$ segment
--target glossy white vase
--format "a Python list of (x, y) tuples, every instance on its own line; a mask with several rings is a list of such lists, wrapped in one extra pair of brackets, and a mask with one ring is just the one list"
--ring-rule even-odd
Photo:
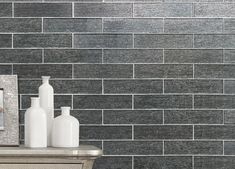
[(32, 99), (31, 97), (31, 107), (28, 109), (27, 110), (25, 114), (25, 146), (28, 147), (34, 148), (41, 147), (47, 147), (47, 117), (45, 111), (40, 107), (39, 98), (37, 98), (33, 97)]
[(51, 134), (53, 122), (54, 116), (54, 90), (52, 86), (49, 83), (50, 76), (42, 76), (42, 80), (43, 84), (39, 87), (39, 91), (40, 105), (45, 111), (47, 115), (47, 145), (50, 146), (51, 146)]
[(70, 107), (62, 107), (61, 106), (62, 114), (54, 119), (52, 133), (52, 146), (55, 147), (78, 147), (79, 145), (79, 121), (74, 117), (70, 115)]

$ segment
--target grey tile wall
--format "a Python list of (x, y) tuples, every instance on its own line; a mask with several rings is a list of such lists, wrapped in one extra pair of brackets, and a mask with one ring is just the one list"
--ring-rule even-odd
[(19, 78), (20, 120), (20, 142), (23, 143), (24, 119), (25, 110), (30, 106), (30, 97), (37, 96), (38, 88), (41, 83), (40, 76), (45, 75), (51, 76), (51, 83), (55, 90), (55, 116), (60, 115), (60, 106), (72, 106), (71, 113), (81, 122), (81, 144), (92, 144), (104, 149), (104, 156), (96, 161), (93, 169), (221, 169), (229, 169), (234, 168), (235, 162), (235, 29), (235, 0), (229, 0), (0, 0), (0, 74), (17, 74)]

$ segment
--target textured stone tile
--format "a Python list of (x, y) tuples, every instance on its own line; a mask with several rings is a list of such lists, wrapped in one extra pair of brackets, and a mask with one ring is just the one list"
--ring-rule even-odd
[[(72, 95), (55, 95), (54, 98), (54, 107), (55, 109), (59, 109), (63, 106), (70, 106), (71, 108), (72, 104)], [(21, 95), (20, 106), (21, 104), (21, 109), (26, 109), (30, 107), (31, 103), (31, 97), (38, 97), (38, 95)]]
[(198, 154), (203, 155), (201, 154), (208, 155), (216, 155), (223, 154), (223, 142), (221, 141), (165, 141), (164, 144), (164, 153), (167, 154)]
[(80, 138), (83, 139), (93, 139), (97, 140), (113, 139), (131, 139), (132, 135), (132, 127), (130, 126), (80, 126)]
[(197, 80), (191, 79), (189, 80), (164, 80), (164, 92), (167, 93), (223, 93), (223, 80)]
[(152, 3), (159, 2), (163, 2), (163, 0), (104, 0), (104, 2), (137, 2), (135, 3), (140, 2), (146, 2), (144, 3), (149, 2), (154, 2)]
[(219, 33), (223, 32), (223, 19), (211, 18), (210, 19), (204, 18), (199, 19), (197, 18), (189, 18), (191, 19), (185, 18), (179, 18), (181, 19), (176, 18), (172, 19), (167, 19), (167, 17), (164, 21), (164, 32), (167, 33)]
[(223, 111), (221, 110), (165, 110), (164, 113), (164, 123), (167, 124), (222, 124), (223, 122)]
[(50, 76), (53, 78), (71, 78), (72, 76), (72, 65), (68, 64), (29, 64), (31, 65), (25, 64), (22, 64), (18, 65), (13, 65), (13, 73), (18, 75), (19, 78), (41, 78), (41, 76)]
[(214, 4), (206, 3), (198, 3), (194, 4), (194, 13), (196, 17), (234, 17), (235, 15), (235, 4), (218, 3)]
[(126, 157), (116, 156), (115, 157), (109, 156), (102, 156), (102, 157), (95, 160), (93, 168), (96, 169), (132, 169), (132, 157), (128, 157), (124, 156)]
[(92, 145), (97, 147), (101, 149), (102, 149), (102, 141), (79, 141), (79, 145)]
[(103, 119), (105, 124), (162, 124), (163, 120), (163, 112), (160, 110), (104, 110), (104, 114)]
[(11, 17), (12, 15), (12, 4), (10, 3), (0, 3), (0, 17)]
[(207, 156), (203, 157), (195, 157), (194, 160), (194, 169), (218, 169), (233, 168), (235, 164), (235, 157), (229, 156), (215, 156), (217, 157), (210, 156)]
[(183, 126), (179, 125), (157, 125), (153, 126), (134, 126), (134, 138), (137, 139), (192, 139), (193, 131), (191, 130), (193, 130), (192, 126), (186, 125)]
[(131, 108), (132, 106), (132, 97), (129, 95), (74, 95), (73, 100), (75, 110), (76, 109), (115, 109), (120, 109)]
[(195, 65), (195, 78), (235, 78), (235, 65), (227, 64), (221, 65), (223, 64), (205, 64), (201, 65)]
[(235, 61), (235, 50), (231, 49), (227, 49), (229, 50), (224, 50), (224, 62), (230, 63), (234, 63)]
[(106, 49), (104, 51), (103, 61), (106, 63), (162, 63), (163, 61), (163, 50), (153, 49)]
[(42, 31), (41, 27), (42, 27), (41, 19), (31, 18), (0, 18), (0, 23), (1, 21), (0, 28), (0, 32), (40, 32)]
[(143, 156), (141, 157), (134, 157), (134, 165), (135, 169), (192, 169), (192, 157), (183, 157), (185, 156), (177, 157), (169, 156), (165, 157), (161, 156), (151, 157)]
[(223, 2), (223, 0), (164, 0), (164, 2), (168, 2), (181, 3), (186, 3), (193, 2), (191, 3), (196, 2)]
[[(92, 94), (97, 93), (97, 94), (102, 92), (102, 84), (101, 80), (50, 80), (50, 84), (53, 86), (54, 90), (55, 93), (68, 94), (72, 94), (81, 93), (83, 94), (94, 93)], [(41, 80), (19, 80), (19, 92), (22, 94), (37, 94), (38, 92), (38, 87), (42, 84)]]
[(235, 33), (235, 19), (233, 18), (225, 18), (224, 21), (224, 32), (229, 33)]
[(135, 77), (138, 78), (188, 78), (193, 77), (193, 66), (184, 64), (183, 65), (179, 64), (141, 64), (137, 64), (139, 65), (135, 65)]
[(74, 77), (79, 78), (132, 78), (133, 74), (133, 70), (132, 65), (127, 64), (123, 65), (119, 64), (118, 65), (110, 64), (76, 64), (78, 65), (74, 65)]
[(82, 49), (46, 49), (44, 52), (44, 62), (53, 63), (101, 63), (102, 61), (102, 50), (96, 50), (88, 49), (90, 50)]
[(12, 74), (12, 66), (10, 65), (0, 65), (0, 74), (3, 75), (8, 75)]
[(45, 18), (43, 21), (43, 30), (46, 32), (101, 32), (102, 30), (102, 20), (100, 19), (81, 19), (77, 18), (75, 19), (69, 18), (63, 19), (65, 18), (54, 19), (56, 18)]
[(224, 83), (224, 92), (228, 94), (234, 94), (235, 93), (234, 84), (235, 86), (235, 81), (233, 80), (225, 80)]
[(133, 44), (132, 44), (133, 39), (131, 34), (75, 34), (74, 37), (74, 46), (77, 48), (132, 48)]
[(161, 80), (105, 80), (104, 83), (104, 93), (162, 93), (163, 91), (163, 81)]
[(131, 18), (132, 19), (126, 18), (108, 18), (103, 20), (104, 24), (104, 32), (132, 32), (151, 33), (162, 33), (163, 31), (163, 19), (148, 19), (150, 18), (145, 19), (141, 19)]
[(135, 95), (134, 98), (134, 107), (138, 109), (138, 108), (142, 109), (149, 108), (157, 108), (161, 109), (178, 108), (192, 108), (192, 96), (190, 95)]
[(224, 154), (227, 155), (235, 155), (235, 142), (233, 141), (227, 141), (225, 142), (224, 143)]
[(17, 17), (72, 17), (72, 4), (70, 3), (15, 3), (14, 6), (14, 16)]
[(74, 7), (74, 16), (77, 17), (132, 17), (132, 4), (125, 4), (119, 3), (121, 4), (116, 3), (112, 4), (113, 3), (76, 3)]
[(27, 49), (0, 49), (0, 63), (41, 63), (42, 61), (42, 50), (36, 49), (31, 49), (33, 50)]
[(190, 4), (180, 4), (160, 3), (158, 4), (134, 4), (134, 16), (137, 17), (191, 17), (192, 15), (192, 5)]
[(229, 125), (219, 125), (218, 126), (212, 125), (214, 126), (206, 125), (198, 126), (200, 125), (194, 127), (194, 138), (197, 139), (235, 139), (235, 126)]
[(13, 40), (14, 41), (13, 43), (15, 48), (34, 48), (41, 47), (45, 48), (52, 47), (72, 47), (72, 35), (70, 34), (15, 34)]
[(193, 46), (193, 36), (191, 35), (185, 35), (167, 34), (157, 34), (153, 35), (143, 34), (136, 34), (134, 37), (134, 47), (137, 48), (192, 48)]
[(0, 48), (11, 48), (12, 46), (12, 36), (9, 34), (0, 34)]
[(235, 110), (225, 110), (224, 113), (224, 123), (227, 124), (235, 124)]
[(235, 35), (231, 34), (199, 34), (194, 36), (194, 47), (197, 48), (235, 48)]
[(195, 108), (202, 108), (225, 109), (231, 109), (235, 108), (234, 102), (235, 100), (235, 95), (195, 95), (194, 98), (194, 104)]
[(164, 59), (165, 63), (222, 63), (223, 61), (223, 50), (203, 49), (205, 50), (193, 49), (166, 49), (164, 52)]
[(159, 155), (163, 153), (163, 142), (159, 141), (105, 141), (104, 144), (103, 148), (104, 154), (109, 155)]

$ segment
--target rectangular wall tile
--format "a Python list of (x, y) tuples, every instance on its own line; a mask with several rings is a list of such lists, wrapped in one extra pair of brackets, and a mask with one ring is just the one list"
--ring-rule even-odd
[(72, 47), (72, 35), (70, 34), (15, 34), (13, 40), (14, 48), (48, 48), (50, 47), (54, 48), (59, 47), (57, 48), (64, 47)]
[(227, 155), (235, 155), (235, 142), (233, 141), (227, 141), (225, 142), (224, 143), (224, 154)]
[(137, 17), (191, 17), (192, 15), (192, 5), (190, 4), (184, 3), (186, 4), (181, 4), (171, 3), (173, 4), (168, 3), (164, 4), (165, 3), (161, 3), (157, 4), (134, 4), (134, 16)]
[(199, 108), (220, 109), (231, 109), (235, 108), (234, 102), (235, 100), (235, 95), (195, 95), (194, 98), (194, 106), (195, 108)]
[(0, 49), (0, 63), (42, 63), (42, 50), (38, 49), (4, 49)]
[(105, 49), (103, 55), (104, 55), (103, 58), (104, 63), (162, 63), (163, 61), (163, 50), (159, 49), (119, 49)]
[(235, 19), (233, 18), (226, 18), (228, 19), (224, 19), (224, 32), (229, 33), (235, 33)]
[(0, 65), (0, 74), (3, 75), (8, 75), (12, 74), (12, 65)]
[(131, 34), (75, 34), (74, 37), (74, 46), (77, 48), (132, 48), (133, 44), (133, 39)]
[(125, 109), (125, 108), (127, 109), (132, 107), (132, 97), (129, 95), (74, 95), (73, 100), (75, 110), (76, 109)]
[(134, 129), (134, 138), (137, 139), (192, 139), (192, 134), (193, 136), (192, 129), (193, 129), (192, 126), (186, 125), (183, 126), (179, 125), (163, 125), (165, 126), (160, 125), (156, 125), (154, 126), (135, 126)]
[(196, 65), (195, 66), (195, 78), (235, 78), (235, 65), (229, 64), (223, 64), (225, 65), (219, 64), (206, 64), (198, 65), (200, 64)]
[(195, 126), (194, 129), (194, 138), (197, 139), (235, 139), (235, 126), (229, 125), (224, 125), (212, 126), (206, 125), (202, 125), (200, 126)]
[(163, 19), (140, 19), (132, 18), (134, 19), (113, 18), (108, 18), (103, 20), (104, 24), (104, 32), (131, 32), (148, 33), (162, 33), (163, 31)]
[(72, 4), (70, 3), (15, 3), (14, 6), (14, 16), (17, 17), (72, 17)]
[(177, 64), (139, 64), (137, 65), (135, 65), (135, 78), (188, 78), (193, 77), (193, 66), (189, 64), (181, 64), (183, 65)]
[(157, 108), (161, 109), (178, 108), (192, 108), (192, 96), (190, 95), (135, 95), (134, 98), (134, 107), (138, 109)]
[(181, 19), (176, 18), (172, 19), (167, 19), (167, 17), (164, 21), (164, 32), (167, 33), (222, 33), (223, 31), (223, 19), (213, 19), (215, 18), (210, 19), (206, 19), (204, 18), (200, 19), (196, 18), (184, 19), (179, 18)]
[(121, 65), (121, 64), (114, 65), (112, 64), (77, 64), (75, 65), (74, 66), (74, 77), (79, 78), (132, 78), (133, 74), (133, 70), (132, 65), (126, 64)]
[(104, 93), (162, 93), (163, 91), (163, 81), (161, 80), (105, 80), (104, 83)]
[(223, 81), (221, 80), (196, 80), (192, 79), (194, 80), (164, 80), (164, 92), (167, 93), (223, 93)]
[(159, 141), (105, 141), (104, 144), (103, 148), (104, 154), (111, 155), (158, 155), (163, 153), (163, 143)]
[(204, 3), (198, 3), (194, 4), (194, 11), (196, 17), (234, 17), (235, 15), (235, 4), (221, 3), (216, 4)]
[(229, 63), (234, 63), (235, 61), (235, 50), (231, 49), (232, 50), (227, 49), (229, 50), (224, 50), (224, 62)]
[(108, 139), (131, 139), (132, 135), (132, 130), (131, 126), (81, 126), (80, 129), (80, 138), (83, 139), (93, 139), (97, 140)]
[(0, 18), (0, 23), (1, 21), (0, 28), (0, 32), (41, 32), (42, 30), (42, 26), (41, 19), (37, 18), (38, 19), (34, 18)]
[(74, 10), (74, 16), (77, 17), (132, 17), (132, 4), (114, 3), (75, 3)]
[(44, 62), (51, 63), (101, 63), (102, 61), (102, 50), (80, 49), (46, 49), (44, 52)]
[(96, 169), (121, 169), (119, 168), (124, 169), (132, 169), (132, 157), (124, 156), (126, 157), (118, 156), (102, 156), (102, 157), (95, 160), (93, 168)]
[(194, 36), (194, 47), (197, 48), (235, 48), (235, 35), (231, 34), (199, 34)]
[(10, 3), (0, 3), (0, 17), (11, 17), (12, 15), (12, 4)]
[(164, 153), (167, 154), (198, 154), (203, 155), (201, 154), (208, 155), (216, 155), (223, 154), (223, 142), (221, 141), (165, 141), (164, 144)]
[(0, 34), (0, 48), (11, 48), (12, 46), (12, 36), (9, 34)]
[(102, 20), (100, 19), (83, 19), (75, 18), (77, 19), (65, 18), (67, 19), (61, 18), (57, 19), (51, 18), (45, 18), (43, 21), (43, 30), (46, 32), (101, 32), (102, 30)]
[(235, 164), (235, 157), (229, 156), (215, 156), (217, 157), (210, 156), (206, 156), (204, 157), (195, 157), (194, 160), (194, 169), (223, 169), (224, 167), (229, 168), (233, 168), (233, 167)]
[(41, 78), (41, 76), (50, 76), (53, 78), (71, 78), (72, 76), (72, 65), (68, 64), (28, 64), (21, 64), (19, 65), (14, 65), (13, 68), (13, 73), (18, 75), (19, 78)]
[(223, 61), (223, 50), (205, 49), (169, 49), (168, 51), (168, 49), (164, 51), (164, 59), (165, 63), (222, 63)]
[(192, 48), (193, 46), (193, 36), (191, 35), (185, 35), (167, 34), (155, 34), (151, 35), (147, 34), (136, 34), (134, 37), (134, 47), (137, 48)]
[(224, 123), (227, 124), (235, 124), (235, 110), (225, 110), (224, 113)]
[(105, 124), (162, 124), (163, 120), (163, 112), (160, 110), (104, 110), (104, 113), (103, 120)]
[(223, 111), (221, 110), (165, 110), (164, 113), (164, 123), (167, 124), (222, 124), (223, 122)]
[(235, 93), (234, 84), (235, 86), (235, 81), (233, 80), (225, 80), (224, 83), (224, 92), (227, 94), (234, 94)]

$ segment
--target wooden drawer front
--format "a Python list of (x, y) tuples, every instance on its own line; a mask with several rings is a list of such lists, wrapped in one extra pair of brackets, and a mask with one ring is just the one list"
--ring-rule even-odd
[(0, 169), (82, 169), (82, 164), (0, 164)]

